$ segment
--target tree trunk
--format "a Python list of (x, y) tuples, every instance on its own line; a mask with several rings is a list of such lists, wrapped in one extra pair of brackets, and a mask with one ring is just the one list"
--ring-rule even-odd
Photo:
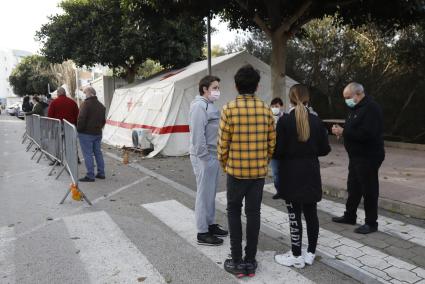
[(283, 37), (281, 33), (274, 32), (271, 36), (272, 49), (271, 60), (271, 78), (272, 98), (279, 97), (284, 101), (284, 107), (287, 111), (289, 108), (289, 99), (286, 93), (286, 82), (285, 78), (286, 72), (287, 43), (289, 36), (284, 33)]
[(126, 73), (125, 78), (128, 84), (130, 84), (134, 82), (135, 81), (136, 73), (137, 67), (136, 69), (133, 65), (133, 67), (127, 67), (127, 69)]

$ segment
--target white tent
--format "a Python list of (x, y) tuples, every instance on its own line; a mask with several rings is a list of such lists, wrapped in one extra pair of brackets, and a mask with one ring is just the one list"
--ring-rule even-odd
[[(147, 81), (134, 85), (130, 85), (116, 90), (113, 97), (103, 135), (103, 142), (115, 146), (133, 146), (132, 139), (132, 129), (150, 129), (152, 133), (152, 142), (155, 150), (149, 156), (153, 156), (159, 153), (169, 156), (179, 156), (188, 154), (189, 146), (189, 128), (188, 123), (190, 103), (198, 93), (198, 84), (201, 78), (207, 75), (207, 60), (193, 63), (184, 68), (161, 74)], [(236, 97), (237, 92), (234, 86), (234, 75), (240, 67), (246, 64), (251, 64), (261, 73), (261, 80), (257, 95), (267, 103), (271, 102), (270, 66), (244, 51), (219, 57), (212, 58), (212, 74), (217, 76), (221, 79), (220, 84), (221, 97), (216, 103), (219, 108)], [(291, 86), (298, 83), (286, 76), (286, 83), (287, 93)]]

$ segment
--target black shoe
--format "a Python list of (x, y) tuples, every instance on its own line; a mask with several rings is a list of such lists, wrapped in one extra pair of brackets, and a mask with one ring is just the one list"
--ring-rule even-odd
[(253, 260), (245, 260), (245, 267), (247, 276), (251, 277), (255, 276), (256, 271), (258, 264), (256, 260), (255, 259)]
[(225, 271), (234, 275), (239, 278), (247, 275), (247, 272), (245, 268), (246, 267), (244, 262), (241, 260), (226, 259), (224, 263), (224, 267)]
[(98, 179), (105, 179), (105, 175), (96, 174), (98, 175), (94, 176)]
[(339, 217), (333, 217), (332, 220), (333, 222), (338, 223), (354, 225), (356, 224), (356, 218), (353, 219), (349, 218), (345, 217), (347, 216), (343, 216)]
[(198, 233), (197, 236), (197, 240), (199, 245), (216, 246), (222, 245), (223, 244), (223, 240), (209, 233)]
[(360, 234), (367, 234), (375, 232), (378, 230), (378, 226), (372, 226), (368, 224), (365, 224), (355, 229), (354, 232)]
[(272, 196), (272, 199), (276, 200), (281, 198), (280, 197), (280, 196), (277, 192), (276, 194)]
[(80, 182), (95, 182), (95, 179), (90, 178), (86, 176), (84, 177), (79, 179)]
[(222, 229), (220, 225), (216, 224), (212, 224), (211, 226), (210, 224), (208, 229), (210, 234), (215, 236), (218, 237), (226, 237), (228, 235), (228, 231)]

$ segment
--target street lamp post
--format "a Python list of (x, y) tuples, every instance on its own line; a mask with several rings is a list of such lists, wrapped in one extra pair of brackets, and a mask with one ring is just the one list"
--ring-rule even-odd
[(211, 75), (212, 71), (211, 70), (211, 27), (210, 23), (211, 13), (208, 13), (207, 20), (207, 52), (208, 70), (208, 75)]

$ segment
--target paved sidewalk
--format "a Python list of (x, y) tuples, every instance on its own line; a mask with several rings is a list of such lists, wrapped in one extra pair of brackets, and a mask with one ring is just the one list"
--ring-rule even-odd
[[(390, 211), (418, 218), (425, 219), (425, 151), (400, 149), (390, 147), (386, 147), (386, 158), (381, 167), (379, 176), (380, 178), (380, 195), (379, 206)], [(321, 171), (325, 194), (336, 197), (342, 198), (346, 198), (347, 193), (346, 188), (346, 182), (348, 171), (348, 157), (342, 144), (338, 143), (333, 143), (331, 152), (328, 156), (321, 158)]]

